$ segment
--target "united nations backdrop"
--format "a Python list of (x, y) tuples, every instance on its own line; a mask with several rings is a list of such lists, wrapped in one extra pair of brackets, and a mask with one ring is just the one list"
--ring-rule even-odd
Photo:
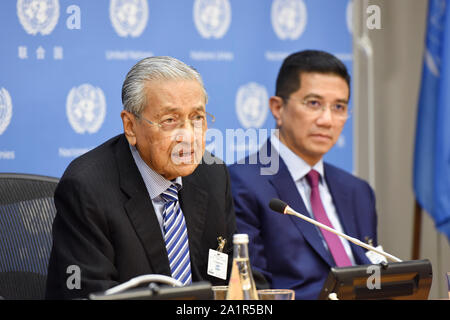
[[(196, 68), (202, 75), (209, 98), (207, 109), (217, 119), (207, 133), (207, 148), (230, 164), (256, 150), (275, 126), (268, 105), (268, 98), (274, 94), (276, 76), (283, 59), (290, 53), (305, 49), (320, 49), (333, 53), (345, 63), (351, 72), (352, 62), (351, 0), (94, 0), (6, 0), (0, 2), (0, 172), (32, 173), (60, 177), (71, 160), (121, 132), (121, 86), (128, 70), (139, 60), (148, 56), (165, 55), (173, 56)], [(326, 157), (328, 161), (348, 171), (353, 171), (352, 140), (352, 118), (350, 117), (336, 146)]]

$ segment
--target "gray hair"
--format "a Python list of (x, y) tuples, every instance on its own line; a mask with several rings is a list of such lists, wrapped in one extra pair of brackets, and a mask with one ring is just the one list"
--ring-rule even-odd
[(146, 95), (145, 88), (146, 82), (156, 80), (156, 81), (179, 80), (196, 80), (201, 86), (205, 96), (205, 105), (207, 101), (207, 94), (200, 74), (192, 67), (172, 57), (164, 56), (156, 56), (143, 59), (134, 65), (128, 73), (122, 87), (122, 101), (124, 110), (139, 116), (146, 106)]

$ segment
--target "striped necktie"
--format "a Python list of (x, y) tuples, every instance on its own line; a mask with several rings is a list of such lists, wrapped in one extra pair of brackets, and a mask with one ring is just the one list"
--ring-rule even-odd
[(189, 285), (192, 281), (189, 248), (187, 230), (184, 217), (178, 199), (178, 190), (176, 186), (172, 184), (168, 189), (161, 194), (161, 196), (165, 201), (163, 213), (163, 228), (166, 246), (168, 254), (172, 277), (183, 283), (183, 285)]
[[(319, 222), (328, 226), (334, 228), (329, 220), (326, 212), (323, 206), (320, 196), (319, 187), (318, 189), (319, 181), (319, 172), (312, 170), (306, 176), (307, 180), (310, 185), (311, 189), (311, 193), (310, 198), (312, 210), (314, 214), (315, 219)], [(347, 266), (351, 266), (352, 264), (347, 254), (341, 241), (338, 236), (324, 229), (320, 229), (325, 240), (327, 244), (335, 262), (338, 267)]]

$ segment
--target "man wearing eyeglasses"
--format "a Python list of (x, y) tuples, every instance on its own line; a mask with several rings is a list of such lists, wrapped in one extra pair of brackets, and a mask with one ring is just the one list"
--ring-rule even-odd
[[(267, 205), (272, 198), (281, 199), (296, 211), (358, 239), (376, 244), (376, 229), (377, 221), (374, 192), (367, 183), (336, 167), (323, 161), (323, 157), (336, 143), (350, 114), (348, 104), (350, 97), (350, 77), (344, 64), (331, 54), (322, 51), (308, 50), (292, 54), (285, 59), (279, 72), (276, 84), (276, 94), (270, 98), (269, 105), (276, 122), (277, 130), (258, 153), (265, 155), (269, 153), (272, 159), (279, 157), (279, 166), (275, 169), (266, 168), (263, 163), (251, 164), (248, 158), (244, 164), (234, 164), (230, 168), (238, 231), (249, 234), (250, 261), (255, 269), (263, 273), (273, 288), (288, 288), (296, 290), (296, 299), (317, 299), (331, 267), (340, 267), (371, 263), (365, 254), (365, 250), (330, 232), (323, 230), (297, 217), (274, 212)], [(252, 159), (262, 159), (258, 156)]]
[[(53, 246), (48, 270), (47, 299), (86, 298), (91, 293), (104, 291), (137, 276), (148, 274), (159, 274), (172, 277), (180, 285), (186, 286), (198, 281), (205, 280), (213, 284), (227, 284), (232, 256), (228, 256), (228, 266), (223, 260), (220, 273), (211, 274), (208, 270), (208, 251), (222, 246), (224, 255), (232, 252), (232, 236), (235, 231), (235, 218), (227, 168), (220, 160), (205, 152), (205, 134), (208, 124), (214, 118), (206, 112), (207, 95), (201, 77), (197, 71), (178, 60), (168, 57), (151, 57), (138, 62), (129, 72), (122, 87), (122, 99), (124, 108), (121, 114), (124, 132), (73, 161), (66, 170), (60, 181), (55, 193), (56, 216), (53, 226)], [(208, 163), (202, 162), (202, 156), (209, 156)]]

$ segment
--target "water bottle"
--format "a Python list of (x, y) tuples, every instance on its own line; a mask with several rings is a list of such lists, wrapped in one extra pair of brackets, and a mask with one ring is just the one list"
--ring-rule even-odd
[(235, 234), (233, 237), (233, 259), (231, 275), (230, 278), (226, 300), (258, 300), (258, 296), (250, 265), (248, 250), (248, 245), (249, 239), (247, 234)]

